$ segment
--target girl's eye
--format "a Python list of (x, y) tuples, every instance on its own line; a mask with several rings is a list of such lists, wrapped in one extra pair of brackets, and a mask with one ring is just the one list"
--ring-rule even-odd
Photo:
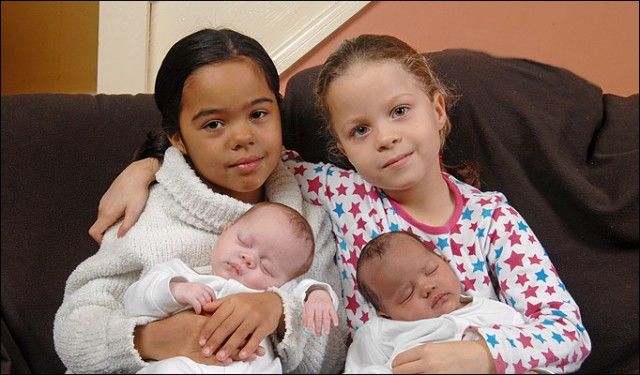
[(262, 110), (258, 111), (255, 111), (251, 113), (250, 117), (253, 119), (259, 119), (265, 117), (267, 114), (267, 112)]
[(392, 117), (400, 117), (406, 115), (407, 111), (408, 113), (409, 108), (405, 106), (399, 106), (395, 108), (394, 108), (392, 112)]
[(356, 126), (351, 132), (351, 136), (360, 137), (365, 135), (369, 132), (369, 128), (363, 125), (359, 126)]
[(217, 120), (207, 122), (204, 126), (204, 128), (209, 129), (217, 129), (223, 126), (223, 124), (221, 121)]

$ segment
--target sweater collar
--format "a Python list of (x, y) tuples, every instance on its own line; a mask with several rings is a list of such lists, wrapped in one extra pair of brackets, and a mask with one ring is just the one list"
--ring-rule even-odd
[[(161, 168), (156, 174), (156, 179), (172, 198), (166, 207), (171, 215), (186, 223), (201, 229), (215, 233), (221, 233), (227, 223), (234, 221), (247, 210), (251, 207), (251, 205), (212, 190), (200, 179), (181, 153), (174, 147), (169, 147), (166, 151)], [(265, 192), (267, 200), (285, 204), (295, 209), (299, 212), (303, 212), (303, 199), (294, 176), (293, 176), (280, 161), (276, 168), (267, 180)]]

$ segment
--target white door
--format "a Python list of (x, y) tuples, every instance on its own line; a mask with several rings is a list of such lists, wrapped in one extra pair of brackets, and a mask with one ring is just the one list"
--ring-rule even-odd
[(368, 1), (100, 1), (98, 76), (97, 93), (152, 93), (156, 74), (163, 57), (172, 44), (184, 36), (204, 27), (218, 28), (223, 27), (231, 28), (252, 37), (261, 43), (273, 59), (280, 74), (369, 3)]

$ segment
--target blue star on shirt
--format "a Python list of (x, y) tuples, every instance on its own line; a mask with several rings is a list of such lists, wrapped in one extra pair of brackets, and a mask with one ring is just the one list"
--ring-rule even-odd
[(501, 248), (496, 248), (495, 251), (496, 255), (496, 259), (500, 258), (501, 255), (504, 249), (502, 248), (504, 247), (499, 247)]
[(329, 176), (332, 176), (333, 174), (333, 170), (332, 168), (328, 168), (326, 173), (328, 177)]
[(548, 276), (545, 272), (544, 270), (540, 270), (540, 271), (535, 273), (535, 274), (537, 278), (536, 280), (539, 280), (543, 282), (546, 282), (546, 279)]
[(496, 335), (492, 335), (488, 334), (486, 339), (487, 343), (491, 344), (493, 348), (494, 347), (499, 343), (496, 338)]
[(370, 237), (371, 235), (371, 240), (379, 236), (379, 233), (377, 231), (373, 230), (372, 231), (371, 233)]
[(554, 332), (551, 337), (559, 343), (561, 343), (565, 341), (562, 336)]
[(392, 223), (390, 226), (390, 230), (395, 232), (398, 231), (399, 231), (399, 227), (396, 223)]
[(534, 337), (542, 343), (546, 342), (546, 341), (542, 336), (541, 334), (533, 334)]
[(484, 232), (485, 228), (479, 228), (477, 233), (477, 237), (479, 238), (483, 238), (485, 236)]
[(516, 348), (516, 345), (513, 339), (509, 338), (507, 338), (508, 341), (513, 348)]
[(333, 211), (338, 215), (339, 219), (345, 212), (343, 209), (343, 205), (342, 203), (338, 203), (337, 205), (336, 203), (336, 207)]
[(322, 171), (323, 167), (321, 164), (319, 167), (318, 165), (315, 169), (314, 167), (314, 172), (317, 173), (323, 172)]
[(473, 211), (468, 208), (467, 208), (463, 211), (462, 215), (462, 219), (471, 220)]
[(551, 311), (552, 315), (563, 317), (564, 317), (568, 316), (563, 312), (560, 310), (553, 310)]
[(483, 271), (485, 262), (479, 259), (474, 263), (472, 263), (473, 267), (472, 273), (473, 272), (478, 271), (482, 272)]
[(438, 238), (437, 245), (441, 250), (442, 250), (448, 246), (449, 246), (449, 243), (447, 238)]
[(525, 231), (529, 228), (528, 227), (523, 221), (518, 221), (518, 226), (520, 230)]
[(490, 217), (492, 212), (490, 209), (482, 209), (482, 216), (485, 217)]

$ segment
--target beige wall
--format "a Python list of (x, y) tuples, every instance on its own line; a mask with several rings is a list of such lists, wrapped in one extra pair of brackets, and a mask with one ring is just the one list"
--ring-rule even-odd
[(23, 1), (1, 1), (2, 43), (2, 94), (34, 93), (43, 92), (95, 93), (96, 89), (98, 33), (98, 1)]
[(603, 88), (605, 92), (626, 96), (638, 92), (638, 2), (478, 2), (455, 1), (417, 2), (375, 1), (281, 75), (283, 86), (293, 73), (310, 66), (321, 64), (331, 51), (343, 40), (363, 33), (392, 34), (404, 40), (422, 52), (437, 51), (449, 48), (467, 48), (480, 50), (500, 56), (523, 57), (566, 68)]

